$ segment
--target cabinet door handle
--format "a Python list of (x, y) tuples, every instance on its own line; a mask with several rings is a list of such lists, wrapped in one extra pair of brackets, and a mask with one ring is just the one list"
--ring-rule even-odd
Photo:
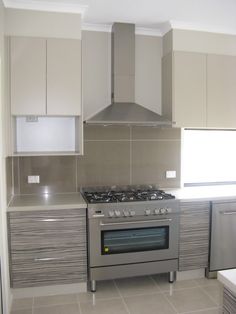
[(221, 211), (220, 213), (224, 215), (236, 215), (236, 211)]
[(60, 258), (51, 258), (47, 257), (49, 258), (35, 258), (34, 260), (35, 262), (46, 261), (52, 261), (62, 259)]

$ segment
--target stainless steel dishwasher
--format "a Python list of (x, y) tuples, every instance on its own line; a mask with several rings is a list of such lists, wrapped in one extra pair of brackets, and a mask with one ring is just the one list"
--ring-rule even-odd
[(225, 269), (236, 268), (236, 201), (228, 201), (222, 202), (213, 202), (212, 205), (211, 235), (210, 256), (210, 272)]

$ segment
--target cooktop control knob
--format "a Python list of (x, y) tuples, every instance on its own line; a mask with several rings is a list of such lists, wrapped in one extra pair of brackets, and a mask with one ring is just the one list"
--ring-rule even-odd
[(115, 214), (114, 211), (109, 211), (109, 214), (108, 212), (109, 217), (114, 217)]
[(134, 210), (130, 210), (129, 212), (130, 216), (135, 216), (135, 211)]
[(128, 211), (126, 210), (124, 210), (123, 213), (124, 216), (127, 217), (130, 215)]
[(151, 210), (150, 209), (146, 209), (145, 211), (145, 215), (147, 215), (147, 216), (151, 214)]
[(119, 210), (115, 210), (115, 215), (116, 217), (120, 217), (121, 215), (120, 211)]
[(160, 210), (159, 209), (155, 209), (154, 212), (155, 216), (156, 215), (160, 214)]
[(159, 214), (165, 214), (166, 213), (166, 209), (164, 208), (160, 208), (159, 212), (161, 213)]

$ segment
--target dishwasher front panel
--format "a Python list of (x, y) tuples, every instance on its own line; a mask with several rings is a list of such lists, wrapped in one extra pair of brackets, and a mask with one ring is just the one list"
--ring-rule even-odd
[(210, 261), (210, 271), (214, 271), (233, 268), (236, 268), (236, 202), (213, 202), (212, 205), (211, 238)]

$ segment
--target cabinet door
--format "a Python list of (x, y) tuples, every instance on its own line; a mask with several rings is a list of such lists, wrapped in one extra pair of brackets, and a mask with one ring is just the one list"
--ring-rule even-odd
[(212, 55), (208, 55), (207, 60), (207, 84), (208, 88), (207, 101), (207, 127), (224, 128), (236, 128), (236, 63), (236, 57), (234, 56)]
[(47, 115), (81, 115), (81, 40), (59, 39), (48, 39), (47, 42)]
[(178, 127), (206, 127), (206, 54), (187, 52), (174, 52), (173, 59), (174, 57), (173, 64), (173, 119)]
[(9, 214), (9, 240), (11, 285), (15, 288), (59, 284), (85, 282), (87, 279), (87, 258), (86, 235), (86, 209), (77, 209), (75, 210), (60, 210), (25, 212), (13, 212)]
[(210, 206), (209, 202), (189, 202), (181, 203), (180, 226), (180, 232), (179, 255), (179, 269), (180, 271), (196, 269), (205, 268), (208, 266), (209, 236), (209, 232)]
[(38, 38), (32, 38), (12, 37), (10, 40), (10, 64), (11, 98), (11, 111), (12, 115), (46, 115), (46, 40)]

